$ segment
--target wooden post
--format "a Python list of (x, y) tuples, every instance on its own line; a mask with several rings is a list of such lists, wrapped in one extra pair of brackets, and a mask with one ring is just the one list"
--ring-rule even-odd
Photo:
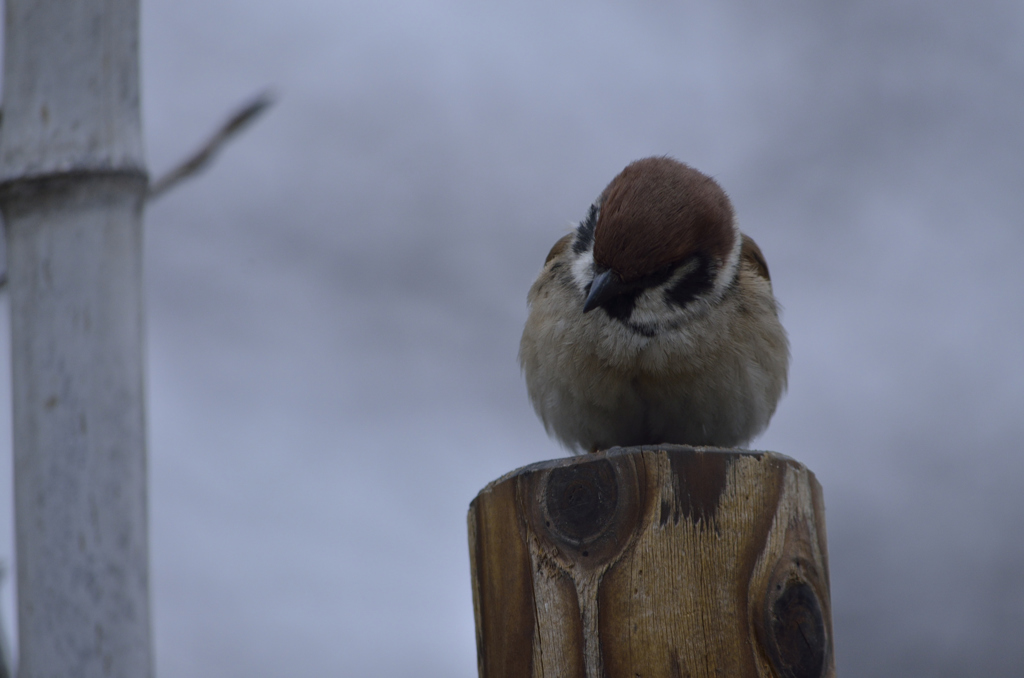
[(539, 463), (514, 471), (485, 487), (471, 504), (468, 519), (480, 678), (705, 678), (829, 678), (835, 676), (824, 511), (821, 489), (812, 473), (792, 459), (774, 453), (676, 446), (616, 448), (603, 453)]
[(147, 185), (139, 104), (139, 0), (5, 0), (5, 17), (2, 137), (0, 141), (0, 202), (6, 230), (11, 323), (14, 485), (20, 678), (147, 678), (153, 674), (149, 595), (143, 357), (142, 218)]

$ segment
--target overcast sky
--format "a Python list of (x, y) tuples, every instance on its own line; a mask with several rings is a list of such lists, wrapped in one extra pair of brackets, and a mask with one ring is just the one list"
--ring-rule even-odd
[[(1021, 676), (1024, 666), (1024, 278), (1024, 5), (1018, 0), (905, 0), (676, 3), (287, 0), (153, 0), (143, 3), (142, 68), (148, 161), (154, 176), (174, 165), (242, 101), (272, 85), (280, 102), (227, 149), (209, 171), (153, 204), (146, 214), (151, 555), (157, 674), (163, 678), (406, 676), (470, 678), (477, 671), (465, 523), (467, 504), (486, 483), (523, 464), (563, 455), (533, 415), (516, 360), (528, 289), (550, 247), (626, 163), (651, 154), (669, 154), (714, 176), (731, 196), (742, 226), (765, 251), (792, 345), (790, 388), (766, 434), (753, 445), (802, 460), (818, 475), (826, 498), (838, 670), (847, 676)], [(0, 502), (0, 559), (14, 558), (10, 500)], [(10, 433), (0, 435), (0, 494), (10, 495)], [(5, 630), (13, 633), (13, 591), (9, 579), (0, 592)], [(9, 389), (0, 387), (0, 428), (10, 431)], [(7, 342), (5, 297), (0, 336)]]

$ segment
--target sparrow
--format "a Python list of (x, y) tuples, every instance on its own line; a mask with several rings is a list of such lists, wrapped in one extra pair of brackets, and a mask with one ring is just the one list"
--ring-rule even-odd
[(716, 181), (695, 169), (668, 157), (651, 157), (630, 163), (602, 192), (579, 224), (554, 244), (528, 296), (529, 313), (518, 351), (531, 402), (549, 434), (574, 452), (591, 452), (611, 447), (668, 443), (723, 447), (741, 447), (765, 429), (787, 384), (789, 348), (764, 256), (753, 240), (738, 229), (730, 199)]

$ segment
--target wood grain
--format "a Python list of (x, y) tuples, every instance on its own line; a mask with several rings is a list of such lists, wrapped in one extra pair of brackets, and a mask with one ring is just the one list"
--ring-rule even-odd
[(695, 678), (725, 676), (736, 678), (833, 678), (835, 674), (822, 491), (812, 473), (799, 463), (775, 453), (675, 446), (625, 448), (531, 465), (489, 484), (472, 503), (469, 511), (470, 545), (480, 678)]

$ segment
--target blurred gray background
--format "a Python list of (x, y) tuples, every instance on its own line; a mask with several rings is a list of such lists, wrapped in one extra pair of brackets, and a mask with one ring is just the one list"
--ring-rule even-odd
[[(487, 482), (520, 465), (565, 454), (545, 434), (529, 406), (516, 359), (527, 291), (549, 248), (623, 165), (647, 154), (670, 154), (715, 176), (731, 196), (743, 227), (765, 251), (793, 346), (790, 388), (768, 432), (753, 445), (794, 456), (815, 471), (826, 493), (838, 669), (844, 676), (1024, 676), (1024, 268), (1017, 262), (1024, 244), (1024, 5), (1018, 0), (902, 0), (679, 3), (275, 0), (149, 0), (143, 4), (144, 109), (150, 170), (158, 176), (191, 150), (237, 105), (270, 84), (280, 103), (230, 146), (208, 172), (153, 204), (146, 217), (152, 574), (157, 671), (162, 678), (406, 676), (471, 678), (476, 670), (465, 522), (467, 504)], [(0, 497), (10, 493), (9, 387), (0, 394)], [(13, 559), (11, 501), (0, 501), (0, 559)], [(13, 590), (9, 579), (0, 592), (4, 626), (13, 633)], [(0, 338), (7, 353), (7, 303), (4, 297)]]

